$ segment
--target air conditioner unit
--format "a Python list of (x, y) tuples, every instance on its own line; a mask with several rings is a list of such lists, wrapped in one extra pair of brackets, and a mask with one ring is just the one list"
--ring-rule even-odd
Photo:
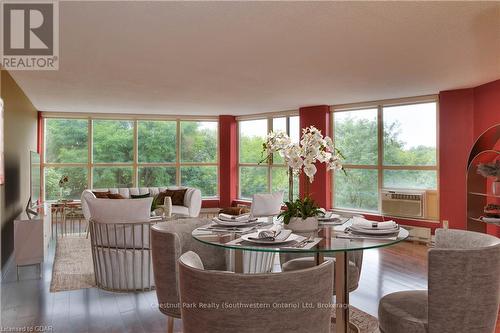
[(382, 213), (385, 215), (408, 217), (416, 217), (420, 218), (424, 217), (424, 209), (425, 191), (403, 190), (397, 190), (383, 189), (382, 192), (381, 199)]

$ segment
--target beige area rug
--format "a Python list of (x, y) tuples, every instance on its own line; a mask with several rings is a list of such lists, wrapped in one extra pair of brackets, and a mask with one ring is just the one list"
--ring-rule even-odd
[(90, 240), (80, 236), (64, 236), (57, 239), (55, 256), (53, 265), (51, 286), (50, 287), (50, 292), (54, 292), (74, 290), (95, 287), (95, 283)]
[[(350, 321), (359, 327), (360, 333), (380, 333), (378, 326), (378, 321), (375, 317), (352, 306), (350, 306)], [(335, 311), (332, 312), (332, 317), (331, 332), (334, 333), (335, 331)]]

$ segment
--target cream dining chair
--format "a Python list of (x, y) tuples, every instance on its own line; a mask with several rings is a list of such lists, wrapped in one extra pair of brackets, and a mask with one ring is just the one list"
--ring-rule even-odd
[(499, 308), (500, 296), (500, 239), (490, 235), (460, 230), (438, 229), (435, 237), (436, 246), (428, 251), (428, 290), (405, 291), (388, 294), (379, 301), (379, 325), (381, 333), (399, 333), (403, 332), (422, 333), (494, 333)]
[[(252, 198), (252, 203), (250, 209), (250, 216), (259, 218), (268, 217), (270, 220), (281, 212), (283, 201), (284, 192), (280, 191), (279, 192), (269, 193), (254, 194)], [(274, 253), (259, 252), (251, 251), (243, 251), (243, 273), (262, 273), (271, 272), (273, 267), (275, 255)]]
[[(205, 270), (203, 262), (195, 252), (189, 252), (182, 255), (179, 259), (179, 277), (180, 285), (179, 289), (181, 303), (187, 305), (182, 307), (183, 329), (184, 333), (208, 332), (213, 333), (252, 333), (256, 332), (263, 333), (287, 332), (304, 333), (329, 333), (331, 324), (332, 262), (327, 261), (320, 265), (308, 269), (282, 273), (246, 274)], [(205, 304), (210, 307), (204, 308), (200, 306), (193, 307), (188, 304)], [(305, 304), (310, 304), (309, 309)]]

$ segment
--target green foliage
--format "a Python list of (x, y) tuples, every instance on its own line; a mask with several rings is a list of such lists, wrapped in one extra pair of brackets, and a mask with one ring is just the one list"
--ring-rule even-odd
[(177, 123), (174, 121), (138, 121), (138, 156), (139, 162), (154, 163), (171, 162), (175, 162), (176, 158), (176, 135)]
[(217, 167), (213, 166), (181, 166), (181, 185), (186, 186), (192, 187), (200, 189), (204, 197), (212, 197), (217, 195), (217, 184), (218, 182)]
[(285, 211), (281, 212), (278, 216), (278, 218), (282, 217), (285, 224), (289, 224), (291, 217), (298, 217), (304, 220), (309, 217), (322, 216), (324, 215), (323, 211), (319, 209), (321, 208), (314, 202), (314, 200), (309, 197), (305, 197), (304, 199), (297, 199), (292, 202), (285, 202), (286, 207), (287, 207)]
[(104, 188), (119, 187), (117, 188), (132, 187), (132, 175), (133, 171), (132, 167), (95, 167), (93, 173), (93, 188)]
[(93, 120), (93, 157), (94, 163), (133, 162), (133, 121), (117, 120)]
[(140, 187), (150, 187), (171, 185), (176, 183), (176, 167), (139, 167), (138, 174)]
[(47, 119), (45, 123), (46, 128), (45, 147), (45, 161), (51, 163), (86, 163), (88, 155), (88, 120), (64, 119)]
[(217, 130), (216, 123), (210, 123), (214, 126), (202, 127), (200, 122), (186, 121), (181, 123), (181, 162), (212, 163), (217, 162)]

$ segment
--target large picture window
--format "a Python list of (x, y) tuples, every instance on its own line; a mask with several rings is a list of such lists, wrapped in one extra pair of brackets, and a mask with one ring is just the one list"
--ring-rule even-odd
[(437, 102), (427, 100), (387, 105), (381, 103), (361, 108), (345, 106), (338, 108), (333, 107), (333, 128), (336, 145), (346, 156), (344, 163), (345, 172), (335, 172), (332, 183), (334, 189), (333, 204), (334, 208), (380, 212), (380, 200), (379, 195), (383, 189), (400, 190), (437, 190)]
[[(192, 186), (200, 189), (204, 197), (218, 197), (218, 122), (214, 120), (179, 120), (103, 119), (89, 117), (85, 119), (64, 119), (47, 117), (44, 122), (44, 191), (46, 200), (54, 200), (62, 198), (79, 199), (83, 190), (87, 188), (168, 186), (177, 185)], [(59, 181), (64, 176), (68, 176), (69, 181), (60, 188)]]
[[(256, 193), (260, 193), (280, 191), (284, 191), (284, 198), (288, 199), (288, 170), (281, 156), (276, 155), (269, 161), (258, 164), (263, 159), (262, 150), (262, 146), (266, 139), (267, 134), (271, 131), (282, 131), (287, 133), (294, 141), (298, 142), (300, 135), (299, 116), (278, 116), (268, 118), (253, 120), (239, 120), (238, 124), (239, 130), (239, 198), (246, 200), (251, 199), (252, 195)], [(298, 179), (294, 179), (293, 195), (298, 198)]]

